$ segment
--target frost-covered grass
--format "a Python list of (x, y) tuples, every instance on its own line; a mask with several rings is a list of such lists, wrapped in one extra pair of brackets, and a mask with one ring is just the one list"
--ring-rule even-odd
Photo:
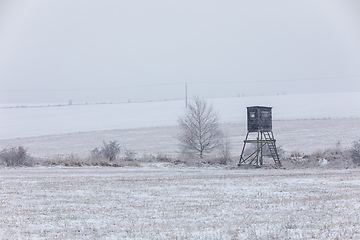
[(229, 170), (210, 168), (167, 168), (157, 167), (129, 168), (38, 168), (0, 169), (0, 236), (4, 239), (360, 239), (360, 233), (360, 173), (359, 169), (347, 170)]
[[(297, 170), (290, 166), (285, 170), (254, 169), (250, 170), (230, 170), (212, 167), (195, 168), (188, 166), (184, 168), (167, 163), (141, 162), (142, 166), (119, 168), (100, 167), (64, 168), (57, 167), (13, 168), (0, 168), (0, 239), (352, 239), (360, 239), (360, 170), (355, 167), (351, 170), (310, 169), (306, 165)], [(23, 108), (0, 108), (0, 149), (24, 146), (33, 157), (52, 163), (52, 159), (59, 159), (70, 166), (79, 159), (83, 161), (89, 152), (104, 141), (119, 141), (121, 148), (136, 152), (139, 156), (152, 154), (156, 156), (178, 156), (177, 137), (179, 130), (175, 122), (185, 107), (182, 101), (165, 102)], [(211, 100), (222, 118), (222, 126), (232, 144), (233, 163), (237, 163), (246, 132), (246, 105), (269, 105), (274, 107), (273, 112), (274, 117), (273, 128), (277, 144), (288, 153), (298, 153), (299, 157), (315, 151), (319, 153), (310, 164), (321, 162), (322, 166), (326, 160), (327, 166), (340, 161), (340, 168), (348, 166), (325, 150), (335, 146), (348, 150), (353, 142), (359, 140), (360, 118), (359, 105), (360, 93), (262, 97)], [(146, 167), (149, 163), (156, 166)], [(80, 162), (82, 166), (90, 165)]]

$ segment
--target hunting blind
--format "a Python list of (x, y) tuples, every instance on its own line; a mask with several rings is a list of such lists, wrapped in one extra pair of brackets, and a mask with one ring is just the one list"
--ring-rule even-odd
[[(238, 165), (246, 164), (259, 166), (263, 165), (263, 161), (264, 157), (268, 157), (272, 158), (277, 166), (281, 166), (281, 163), (278, 154), (276, 146), (276, 141), (273, 134), (272, 129), (272, 107), (256, 106), (247, 107), (247, 128), (248, 132), (245, 139), (239, 163)], [(249, 150), (246, 147), (247, 144), (251, 146), (250, 152), (245, 150)]]

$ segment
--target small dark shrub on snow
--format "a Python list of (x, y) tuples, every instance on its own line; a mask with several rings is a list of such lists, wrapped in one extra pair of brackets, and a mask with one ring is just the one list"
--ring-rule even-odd
[(32, 157), (28, 154), (26, 149), (24, 147), (20, 146), (19, 147), (15, 147), (8, 149), (7, 148), (2, 150), (0, 154), (0, 161), (4, 164), (9, 167), (22, 166), (32, 166), (34, 161)]
[(136, 160), (136, 157), (137, 153), (131, 150), (129, 150), (125, 149), (124, 154), (125, 155), (124, 160), (128, 161), (132, 161)]
[(96, 147), (93, 151), (92, 149), (92, 155), (93, 157), (104, 158), (109, 159), (107, 160), (112, 161), (116, 159), (120, 152), (120, 145), (116, 142), (118, 141), (111, 141), (108, 143), (107, 144), (104, 140), (103, 142), (103, 147), (99, 149), (97, 148)]
[(360, 140), (354, 142), (352, 147), (350, 151), (351, 151), (351, 155), (353, 162), (360, 165)]

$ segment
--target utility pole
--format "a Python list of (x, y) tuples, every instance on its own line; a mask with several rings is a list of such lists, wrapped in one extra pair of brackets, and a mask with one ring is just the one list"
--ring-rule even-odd
[(188, 98), (187, 95), (187, 81), (185, 84), (185, 94), (186, 108), (187, 108), (188, 104), (187, 101), (188, 103), (187, 98)]

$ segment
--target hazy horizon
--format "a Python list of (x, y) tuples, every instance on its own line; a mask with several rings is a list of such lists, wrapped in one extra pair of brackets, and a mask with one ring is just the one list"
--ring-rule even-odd
[(286, 1), (200, 1), (120, 1), (110, 0), (101, 2), (80, 0), (76, 1), (69, 0), (44, 2), (19, 0), (15, 1), (0, 2), (0, 103), (48, 103), (61, 102), (138, 101), (173, 99), (185, 99), (185, 83), (187, 83), (189, 97), (196, 95), (207, 98), (261, 95), (322, 93), (339, 92), (360, 92), (360, 2), (355, 0), (331, 0), (290, 2)]

